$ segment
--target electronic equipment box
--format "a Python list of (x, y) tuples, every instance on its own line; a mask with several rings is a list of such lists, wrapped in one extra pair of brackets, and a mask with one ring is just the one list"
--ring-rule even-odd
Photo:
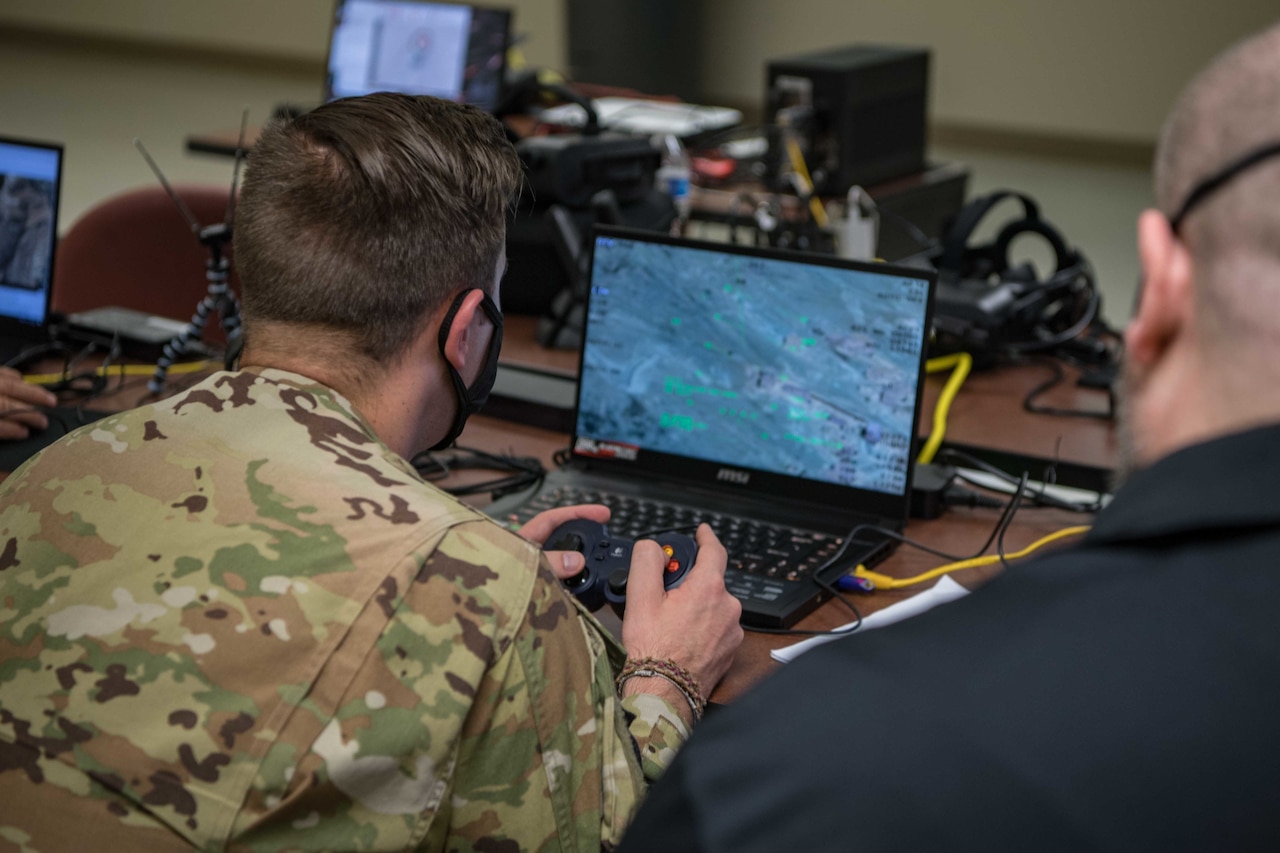
[(866, 187), (924, 170), (930, 53), (927, 49), (877, 45), (857, 44), (770, 61), (767, 66), (766, 119), (779, 128), (771, 142), (768, 171), (775, 181), (791, 168), (785, 145), (785, 134), (792, 133), (798, 142), (819, 195), (843, 195), (854, 184)]

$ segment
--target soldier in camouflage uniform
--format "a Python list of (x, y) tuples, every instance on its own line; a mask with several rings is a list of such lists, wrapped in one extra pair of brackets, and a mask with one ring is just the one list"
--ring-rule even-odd
[[(184, 394), (91, 424), (46, 450), (0, 485), (0, 850), (597, 850), (615, 845), (649, 780), (659, 775), (689, 731), (691, 710), (675, 687), (660, 678), (632, 678), (619, 698), (612, 682), (625, 654), (557, 581), (577, 570), (580, 555), (544, 554), (538, 544), (567, 517), (608, 518), (602, 506), (545, 513), (516, 535), (424, 482), (405, 460), (423, 445), (451, 441), (490, 383), (502, 325), (494, 302), (503, 268), (504, 212), (520, 171), (497, 122), (475, 110), (434, 99), (379, 95), (337, 102), (263, 132), (246, 175), (234, 242), (245, 295), (245, 369), (214, 375)], [(637, 546), (622, 639), (632, 654), (674, 659), (709, 690), (723, 674), (740, 639), (737, 602), (723, 588), (724, 550), (704, 527), (698, 564), (682, 587), (664, 594), (658, 546)]]

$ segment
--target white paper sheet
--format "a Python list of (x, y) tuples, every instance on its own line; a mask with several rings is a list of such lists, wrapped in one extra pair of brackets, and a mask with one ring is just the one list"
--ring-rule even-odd
[[(671, 133), (682, 138), (710, 130), (732, 127), (742, 122), (742, 113), (732, 108), (618, 97), (604, 97), (592, 101), (600, 126), (620, 131), (639, 134)], [(539, 117), (543, 123), (579, 127), (586, 123), (586, 113), (580, 105), (571, 103), (544, 110)]]
[(852, 634), (815, 636), (789, 646), (771, 652), (772, 658), (784, 663), (789, 662), (801, 654), (822, 644), (844, 637), (893, 624), (925, 612), (940, 604), (952, 601), (967, 595), (969, 591), (955, 581), (948, 575), (944, 575), (933, 587), (912, 597), (864, 617), (860, 628)]

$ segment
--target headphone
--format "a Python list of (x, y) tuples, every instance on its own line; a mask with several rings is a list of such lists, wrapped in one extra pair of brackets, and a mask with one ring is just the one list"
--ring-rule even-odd
[[(1099, 318), (1100, 300), (1089, 263), (1082, 253), (1070, 246), (1058, 230), (1041, 217), (1039, 206), (1030, 196), (1011, 190), (1001, 190), (976, 198), (965, 205), (946, 230), (936, 262), (940, 280), (935, 312), (935, 347), (943, 351), (962, 349), (977, 355), (1016, 355), (1057, 350), (1091, 327)], [(1050, 246), (1054, 259), (1054, 270), (1046, 277), (1040, 278), (1031, 263), (1012, 264), (1008, 252), (1013, 241), (1023, 234), (1035, 234)], [(970, 245), (973, 233), (994, 207), (1010, 198), (1021, 203), (1022, 215), (1004, 225), (992, 242)]]
[[(1058, 231), (1041, 217), (1038, 204), (1027, 195), (1012, 190), (1001, 190), (975, 199), (964, 206), (949, 228), (943, 243), (943, 252), (938, 265), (940, 272), (967, 279), (988, 279), (994, 276), (1002, 276), (1010, 270), (1009, 248), (1014, 238), (1027, 233), (1037, 234), (1048, 243), (1055, 257), (1054, 276), (1080, 263), (1079, 253), (1071, 249)], [(1023, 217), (1010, 222), (1003, 227), (993, 242), (977, 246), (968, 246), (970, 237), (979, 224), (998, 203), (1009, 198), (1017, 198), (1023, 206)]]

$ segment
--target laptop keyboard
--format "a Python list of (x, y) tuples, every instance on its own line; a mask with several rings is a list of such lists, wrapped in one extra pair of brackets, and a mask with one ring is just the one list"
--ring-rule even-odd
[(674, 530), (692, 535), (698, 523), (705, 522), (710, 525), (726, 548), (728, 555), (727, 587), (739, 598), (760, 597), (770, 599), (784, 591), (778, 581), (799, 581), (824, 565), (841, 545), (843, 538), (805, 529), (772, 524), (738, 516), (705, 512), (689, 506), (600, 491), (561, 486), (547, 491), (501, 520), (518, 527), (540, 512), (557, 507), (590, 503), (607, 505), (612, 513), (609, 530), (632, 539)]

